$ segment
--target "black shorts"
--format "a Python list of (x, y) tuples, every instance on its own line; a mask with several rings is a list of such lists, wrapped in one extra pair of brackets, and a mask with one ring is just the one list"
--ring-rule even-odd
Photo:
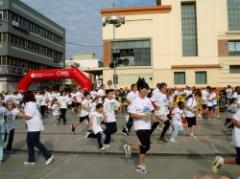
[(214, 105), (212, 106), (208, 106), (208, 110), (211, 111), (215, 111), (216, 106)]
[(197, 122), (196, 124), (196, 117), (186, 117), (187, 123), (188, 123), (188, 127), (196, 126)]
[(239, 166), (240, 164), (240, 147), (236, 147), (236, 149), (235, 147), (237, 155), (236, 158), (236, 162)]
[(207, 105), (206, 104), (202, 104), (203, 111), (204, 110), (208, 109), (207, 108)]
[(146, 154), (146, 152), (150, 149), (150, 145), (151, 141), (150, 143), (151, 130), (138, 130), (137, 129), (136, 134), (141, 144), (140, 147), (140, 154)]
[(79, 122), (81, 123), (85, 120), (89, 121), (89, 115), (82, 117), (80, 117)]

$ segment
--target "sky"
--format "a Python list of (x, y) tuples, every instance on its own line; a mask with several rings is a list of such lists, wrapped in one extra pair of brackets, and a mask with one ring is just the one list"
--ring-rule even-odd
[[(74, 53), (79, 53), (83, 52), (92, 53), (96, 53), (97, 57), (101, 59), (102, 57), (102, 21), (100, 13), (100, 9), (105, 8), (112, 7), (112, 0), (20, 0), (23, 2), (62, 26), (66, 29), (66, 42), (81, 44), (88, 46), (99, 46), (97, 47), (85, 47), (77, 46), (66, 44), (66, 59), (70, 59)], [(116, 5), (117, 7), (136, 6), (147, 5), (151, 5), (155, 4), (155, 0), (115, 0)]]

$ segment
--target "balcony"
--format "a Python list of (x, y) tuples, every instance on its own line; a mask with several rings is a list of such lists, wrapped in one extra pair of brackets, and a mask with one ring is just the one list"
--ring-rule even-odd
[(24, 75), (24, 74), (27, 70), (27, 69), (15, 66), (3, 65), (1, 65), (0, 68), (0, 74), (1, 76), (4, 75), (19, 76), (20, 77)]

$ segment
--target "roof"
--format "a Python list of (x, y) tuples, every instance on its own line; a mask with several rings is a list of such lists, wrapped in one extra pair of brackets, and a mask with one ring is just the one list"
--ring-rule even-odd
[(117, 15), (129, 15), (146, 14), (155, 14), (164, 13), (168, 13), (170, 12), (172, 8), (171, 5), (163, 5), (159, 6), (148, 6), (134, 7), (130, 7), (114, 8), (115, 9), (111, 8), (103, 9), (101, 11), (101, 15), (104, 16), (110, 16), (114, 14)]

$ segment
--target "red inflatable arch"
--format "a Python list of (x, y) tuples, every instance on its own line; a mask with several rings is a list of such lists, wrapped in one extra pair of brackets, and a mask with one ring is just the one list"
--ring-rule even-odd
[(83, 89), (91, 90), (92, 88), (92, 83), (90, 79), (82, 72), (79, 69), (75, 68), (69, 68), (67, 69), (60, 69), (40, 70), (30, 70), (20, 81), (18, 85), (18, 91), (22, 92), (26, 92), (31, 83), (39, 81), (48, 80), (61, 80), (71, 78), (75, 80)]

